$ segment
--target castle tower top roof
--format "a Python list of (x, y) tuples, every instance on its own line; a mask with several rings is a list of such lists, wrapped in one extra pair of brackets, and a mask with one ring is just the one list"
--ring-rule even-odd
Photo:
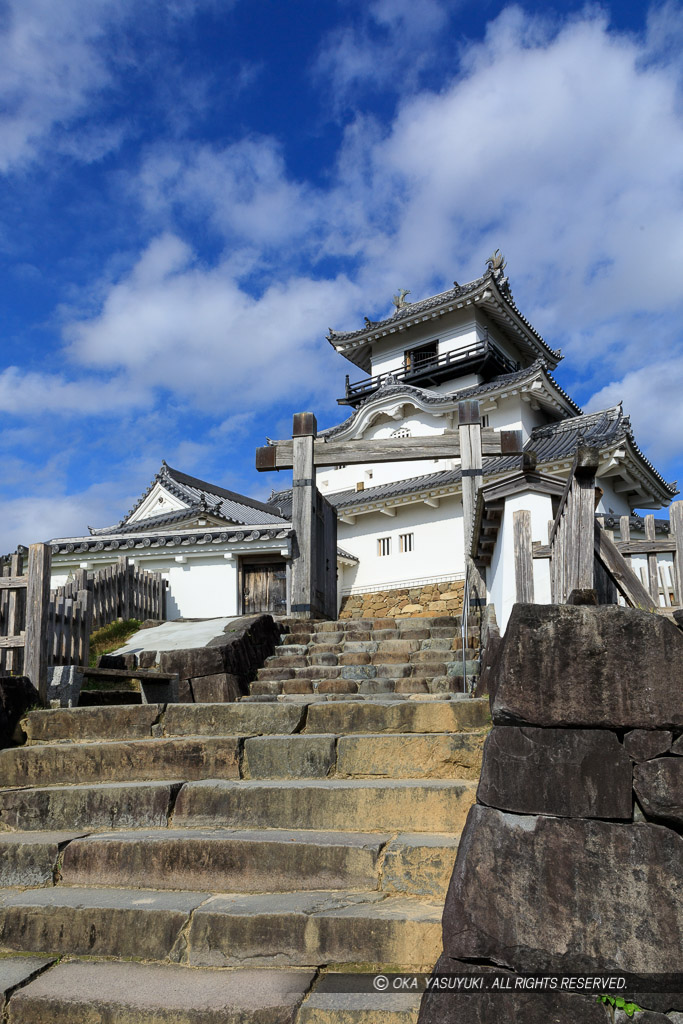
[(469, 306), (480, 307), (487, 315), (531, 362), (541, 357), (552, 371), (562, 357), (560, 350), (552, 350), (515, 304), (505, 270), (506, 264), (498, 249), (487, 262), (487, 270), (482, 276), (464, 285), (454, 282), (453, 287), (440, 293), (415, 302), (408, 302), (405, 296), (411, 293), (403, 288), (394, 298), (395, 312), (390, 316), (380, 321), (372, 321), (366, 317), (364, 327), (354, 331), (336, 331), (330, 328), (327, 338), (335, 350), (363, 369), (369, 367), (369, 353), (372, 345), (383, 338), (399, 332), (409, 333), (414, 328), (423, 327), (426, 321), (438, 319), (456, 310)]

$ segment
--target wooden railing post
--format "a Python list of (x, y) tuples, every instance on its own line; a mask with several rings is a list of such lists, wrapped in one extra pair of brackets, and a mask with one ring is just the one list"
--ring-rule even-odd
[(315, 502), (316, 491), (314, 457), (314, 441), (317, 434), (317, 421), (313, 413), (298, 413), (293, 416), (293, 490), (292, 519), (295, 549), (292, 565), (292, 600), (291, 613), (293, 617), (310, 618), (312, 614), (316, 548), (314, 530), (317, 522)]
[(47, 703), (48, 634), (48, 617), (50, 593), (51, 550), (47, 544), (38, 543), (30, 546), (28, 556), (28, 575), (26, 605), (26, 618), (24, 672), (38, 690), (43, 703)]
[(531, 513), (527, 510), (518, 510), (513, 513), (513, 541), (515, 572), (516, 599), (517, 603), (534, 603), (533, 554), (531, 522)]
[[(657, 553), (650, 551), (647, 555), (647, 565), (648, 589), (655, 604), (659, 607), (659, 592), (660, 586), (658, 574)], [(656, 540), (654, 514), (645, 515), (644, 521), (645, 535), (645, 541), (655, 544)]]
[(675, 549), (673, 559), (673, 565), (675, 589), (675, 601), (679, 606), (683, 606), (683, 501), (677, 501), (670, 506), (670, 537), (675, 543)]

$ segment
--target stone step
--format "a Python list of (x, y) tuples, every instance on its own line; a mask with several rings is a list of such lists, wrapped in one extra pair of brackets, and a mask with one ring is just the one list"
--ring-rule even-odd
[(420, 967), (433, 965), (441, 950), (441, 903), (375, 892), (363, 893), (329, 891), (255, 894), (116, 889), (60, 886), (22, 891), (6, 890), (0, 893), (0, 939), (3, 949), (57, 955), (128, 958), (185, 963), (192, 967), (293, 966), (371, 962)]
[(314, 976), (314, 971), (301, 969), (241, 969), (226, 971), (207, 969), (189, 970), (184, 966), (110, 962), (74, 961), (57, 964), (14, 993), (10, 1000), (10, 1021), (14, 1024), (73, 1024), (80, 1022), (104, 1021), (131, 1024), (221, 1024), (232, 1021), (242, 1024), (291, 1024)]
[[(84, 886), (113, 886), (123, 888), (147, 888), (152, 878), (157, 889), (236, 892), (280, 892), (302, 890), (371, 890), (379, 888), (380, 854), (392, 838), (391, 834), (283, 830), (171, 829), (166, 828), (92, 835), (74, 840), (66, 846), (60, 870), (61, 884)], [(391, 891), (408, 892), (409, 880), (400, 865), (392, 874)], [(393, 855), (392, 864), (397, 858), (402, 846)]]
[(458, 846), (458, 835), (421, 833), (403, 834), (282, 830), (179, 829), (163, 828), (89, 834), (82, 832), (21, 832), (0, 834), (0, 888), (52, 886), (55, 881), (63, 885), (147, 888), (153, 877), (156, 889), (245, 892), (316, 890), (374, 890), (444, 899)]
[(246, 735), (295, 732), (303, 723), (303, 713), (294, 708), (278, 705), (264, 712), (255, 705), (239, 703), (149, 705), (60, 709), (30, 712), (24, 722), (29, 744), (146, 738), (153, 736), (187, 736)]
[(175, 805), (174, 822), (175, 827), (225, 827), (242, 829), (279, 828), (345, 831), (351, 826), (362, 831), (400, 831), (408, 825), (419, 832), (455, 832), (461, 829), (476, 792), (476, 782), (457, 780), (325, 780), (248, 781), (232, 782), (212, 781), (188, 783), (180, 791)]
[(306, 664), (289, 668), (271, 667), (264, 667), (257, 670), (257, 682), (276, 681), (292, 679), (337, 678), (340, 674), (340, 667), (335, 665), (313, 665)]
[(302, 728), (302, 733), (332, 733), (340, 735), (354, 733), (395, 733), (460, 732), (480, 729), (487, 726), (490, 720), (488, 699), (463, 698), (456, 700), (411, 701), (407, 700), (364, 700), (311, 702), (307, 708), (305, 724)]
[(0, 750), (0, 776), (7, 786), (35, 786), (49, 779), (52, 785), (66, 785), (90, 782), (128, 782), (177, 779), (180, 772), (185, 780), (214, 778), (239, 779), (240, 742), (237, 736), (160, 738), (142, 740), (67, 744), (44, 744)]
[(244, 779), (341, 778), (446, 778), (477, 779), (480, 773), (482, 752), (485, 734), (481, 732), (439, 734), (433, 733), (402, 735), (380, 734), (344, 736), (306, 734), (249, 738), (245, 740), (242, 769)]
[(396, 992), (325, 991), (324, 984), (329, 975), (323, 975), (303, 1002), (295, 1019), (295, 1024), (417, 1024), (422, 993)]
[(61, 786), (26, 789), (0, 789), (0, 830), (25, 831), (59, 831), (87, 829), (106, 829), (157, 828), (166, 826), (183, 780), (170, 782), (113, 783), (101, 785)]
[[(63, 849), (73, 840), (83, 836), (85, 831), (71, 832), (35, 832), (0, 832), (0, 889), (16, 886), (33, 887), (53, 884), (57, 863)], [(0, 996), (3, 991), (0, 984)]]

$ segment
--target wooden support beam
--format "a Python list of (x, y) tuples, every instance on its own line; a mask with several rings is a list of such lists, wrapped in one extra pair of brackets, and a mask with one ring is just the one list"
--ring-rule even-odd
[(7, 649), (20, 648), (25, 646), (25, 638), (23, 633), (17, 636), (0, 636), (0, 649)]
[(26, 589), (28, 584), (28, 577), (24, 575), (13, 576), (0, 576), (0, 591), (11, 590)]
[(675, 539), (660, 538), (654, 541), (642, 540), (644, 541), (635, 541), (631, 540), (627, 542), (620, 541), (616, 542), (616, 546), (623, 555), (659, 553), (671, 553), (676, 551), (676, 543)]
[(617, 587), (629, 604), (634, 607), (649, 611), (655, 611), (657, 607), (648, 591), (643, 585), (614, 544), (601, 529), (597, 523), (594, 523), (594, 548), (595, 554), (614, 581)]
[(51, 550), (47, 544), (34, 544), (29, 547), (28, 558), (28, 583), (27, 588), (24, 672), (39, 692), (43, 702), (47, 704), (48, 632), (48, 620), (50, 592)]
[(395, 508), (380, 508), (378, 511), (387, 516), (391, 517), (395, 517), (397, 513)]
[(486, 596), (486, 583), (485, 578), (475, 560), (471, 551), (475, 526), (475, 516), (478, 506), (479, 491), (483, 483), (483, 468), (481, 435), (482, 431), (478, 401), (466, 401), (458, 403), (458, 429), (460, 442), (464, 543), (467, 570), (470, 580), (470, 586), (478, 605)]
[(164, 682), (172, 681), (178, 678), (178, 673), (164, 673), (153, 670), (133, 669), (109, 669), (85, 666), (82, 671), (84, 677), (116, 680), (123, 679), (134, 679)]
[[(442, 434), (405, 438), (385, 438), (368, 440), (328, 441), (321, 439), (315, 440), (313, 448), (314, 466), (327, 466), (392, 462), (461, 457), (461, 441), (458, 433), (446, 432)], [(522, 454), (523, 444), (521, 431), (497, 431), (492, 428), (480, 428), (481, 447), (483, 455)], [(261, 471), (293, 468), (293, 440), (280, 440), (256, 450), (256, 470)]]

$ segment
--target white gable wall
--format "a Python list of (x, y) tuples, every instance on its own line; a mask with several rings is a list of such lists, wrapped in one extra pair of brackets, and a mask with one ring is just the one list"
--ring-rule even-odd
[(187, 504), (168, 491), (162, 484), (157, 482), (149, 494), (134, 513), (126, 521), (132, 523), (152, 517), (178, 511), (189, 507)]

